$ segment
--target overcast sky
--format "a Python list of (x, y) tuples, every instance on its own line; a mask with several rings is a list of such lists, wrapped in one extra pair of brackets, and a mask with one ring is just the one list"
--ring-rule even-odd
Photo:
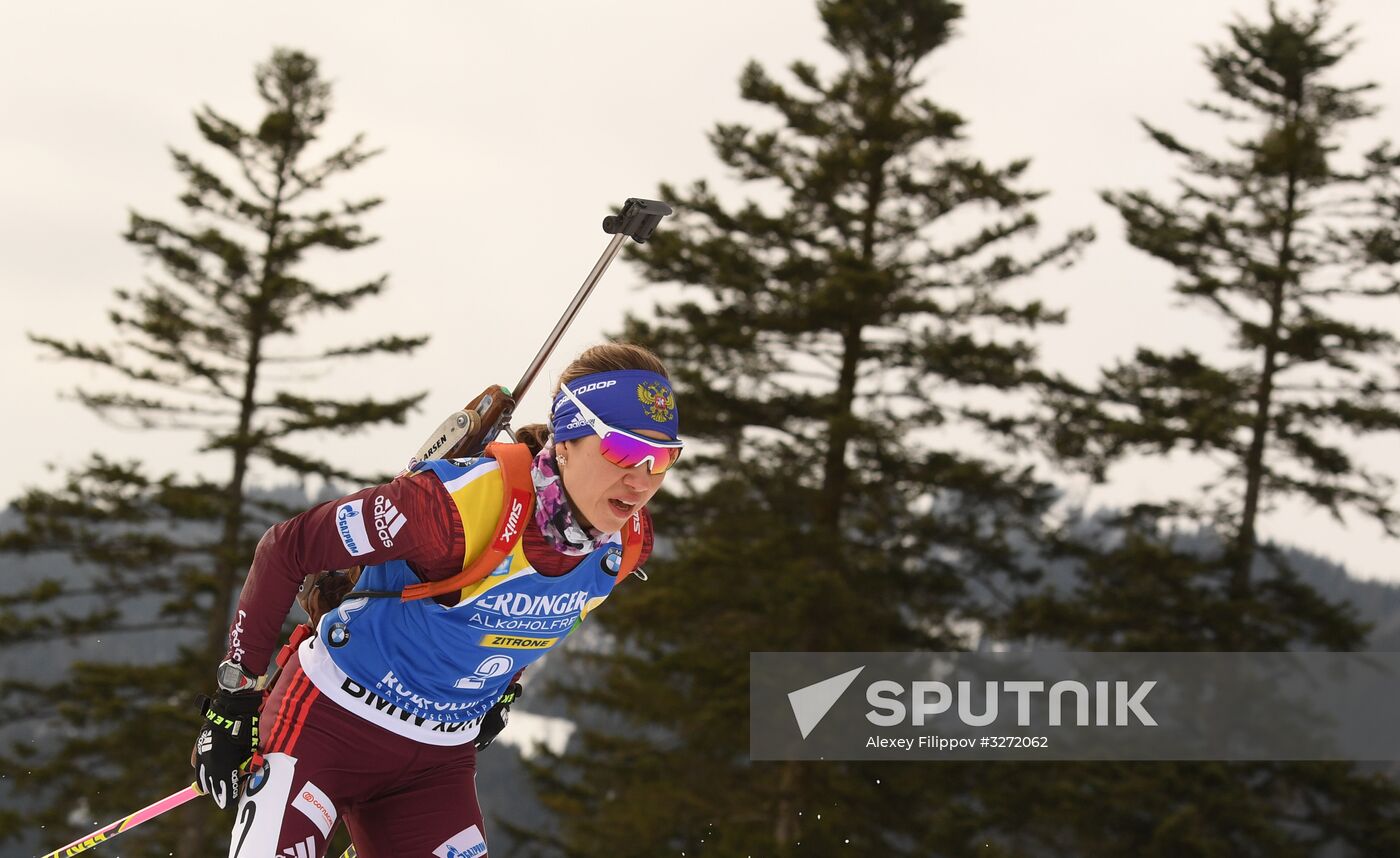
[[(434, 340), (415, 360), (378, 359), (356, 372), (341, 368), (316, 382), (348, 398), (431, 388), (426, 407), (409, 425), (327, 443), (320, 451), (362, 470), (396, 470), (438, 421), (489, 383), (513, 384), (606, 242), (599, 219), (626, 196), (656, 196), (658, 182), (707, 178), (735, 191), (704, 138), (716, 120), (770, 123), (773, 117), (738, 100), (737, 75), (751, 57), (778, 73), (795, 58), (835, 65), (810, 0), (627, 3), (554, 1), (529, 3), (439, 2), (390, 6), (337, 2), (210, 4), (164, 2), (7, 4), (0, 19), (0, 245), (0, 350), (6, 383), (0, 499), (57, 480), (46, 468), (92, 450), (220, 475), (225, 464), (188, 455), (188, 438), (111, 430), (56, 391), (109, 380), (96, 370), (43, 360), (26, 332), (103, 342), (113, 287), (138, 284), (149, 272), (121, 237), (129, 209), (177, 219), (181, 213), (167, 145), (202, 153), (190, 112), (203, 103), (250, 126), (261, 115), (250, 74), (275, 46), (299, 47), (317, 58), (335, 85), (336, 110), (323, 136), (335, 143), (362, 129), (387, 152), (332, 188), (336, 196), (383, 195), (388, 203), (368, 220), (379, 245), (308, 269), (331, 287), (390, 272), (388, 295), (352, 317), (305, 330), (310, 345), (389, 333), (430, 333)], [(1227, 338), (1213, 317), (1177, 305), (1169, 289), (1173, 272), (1126, 246), (1116, 215), (1096, 198), (1101, 188), (1166, 188), (1175, 166), (1143, 137), (1134, 117), (1146, 118), (1194, 141), (1216, 140), (1221, 130), (1187, 106), (1211, 94), (1197, 46), (1220, 41), (1234, 11), (1258, 16), (1263, 0), (968, 0), (959, 38), (925, 63), (930, 98), (965, 115), (974, 152), (990, 162), (1032, 156), (1029, 184), (1051, 192), (1040, 209), (1047, 240), (1075, 226), (1095, 225), (1100, 237), (1075, 269), (1039, 276), (1025, 288), (1069, 312), (1069, 324), (1042, 337), (1045, 364), (1082, 380), (1135, 347), (1219, 349)], [(1376, 80), (1385, 114), (1355, 131), (1362, 143), (1393, 135), (1400, 118), (1400, 4), (1390, 0), (1341, 0), (1335, 20), (1359, 23), (1362, 45), (1340, 72), (1340, 81)], [(1262, 532), (1345, 563), (1355, 575), (1400, 580), (1395, 543), (1366, 521), (1338, 525), (1323, 514), (1288, 505), (1267, 517)], [(617, 326), (625, 309), (651, 306), (636, 272), (614, 267), (549, 364), (545, 384), (577, 352)], [(1138, 462), (1113, 472), (1111, 485), (1078, 490), (1090, 505), (1179, 494), (1206, 472), (1172, 460)], [(1394, 436), (1351, 448), (1390, 475), (1400, 476)], [(522, 423), (543, 416), (539, 387), (521, 404)], [(1400, 326), (1400, 312), (1392, 308), (1370, 316)]]

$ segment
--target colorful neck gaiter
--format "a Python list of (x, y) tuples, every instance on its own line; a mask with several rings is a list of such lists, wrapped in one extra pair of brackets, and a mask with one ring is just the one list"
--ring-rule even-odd
[(554, 550), (567, 555), (586, 555), (595, 550), (606, 535), (589, 526), (585, 526), (577, 520), (565, 492), (554, 453), (554, 440), (551, 436), (533, 462), (532, 477), (536, 496), (535, 519), (545, 540)]

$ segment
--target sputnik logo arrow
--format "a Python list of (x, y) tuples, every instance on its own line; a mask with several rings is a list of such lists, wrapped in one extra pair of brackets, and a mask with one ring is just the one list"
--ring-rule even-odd
[(788, 693), (788, 698), (804, 741), (854, 681), (857, 675), (864, 670), (863, 666)]

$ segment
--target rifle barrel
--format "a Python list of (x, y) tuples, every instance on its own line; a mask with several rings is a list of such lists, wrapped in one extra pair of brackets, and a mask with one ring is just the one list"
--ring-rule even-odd
[(618, 253), (627, 235), (619, 231), (611, 240), (567, 308), (517, 384), (510, 392), (516, 403), (521, 401), (546, 361), (609, 265)]

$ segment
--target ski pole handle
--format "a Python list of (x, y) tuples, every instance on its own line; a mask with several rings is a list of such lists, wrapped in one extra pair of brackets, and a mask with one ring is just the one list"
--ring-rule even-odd
[(603, 229), (606, 233), (630, 236), (638, 243), (645, 243), (651, 235), (662, 218), (673, 213), (672, 209), (664, 202), (635, 198), (628, 198), (618, 215), (606, 217), (603, 221)]
[(46, 854), (41, 858), (66, 858), (86, 851), (105, 842), (113, 837), (202, 795), (196, 784), (192, 785), (188, 787), (118, 820), (55, 851)]
[(611, 262), (620, 250), (625, 238), (630, 237), (639, 243), (645, 243), (663, 217), (672, 214), (672, 209), (664, 202), (634, 198), (628, 198), (618, 215), (606, 217), (603, 222), (604, 231), (614, 236), (533, 360), (513, 390), (513, 395), (517, 401), (523, 398), (535, 378)]
[(649, 239), (662, 218), (673, 213), (671, 207), (662, 202), (629, 197), (618, 214), (603, 219), (603, 230), (613, 237), (519, 381), (512, 392), (498, 385), (489, 387), (462, 409), (448, 416), (409, 461), (409, 469), (423, 461), (445, 458), (468, 458), (477, 456), (508, 426), (517, 403), (523, 397), (605, 271), (619, 252), (626, 238), (642, 243)]
[(609, 265), (618, 253), (626, 236), (619, 232), (611, 240), (545, 341), (515, 387), (516, 394), (522, 397), (535, 378)]

